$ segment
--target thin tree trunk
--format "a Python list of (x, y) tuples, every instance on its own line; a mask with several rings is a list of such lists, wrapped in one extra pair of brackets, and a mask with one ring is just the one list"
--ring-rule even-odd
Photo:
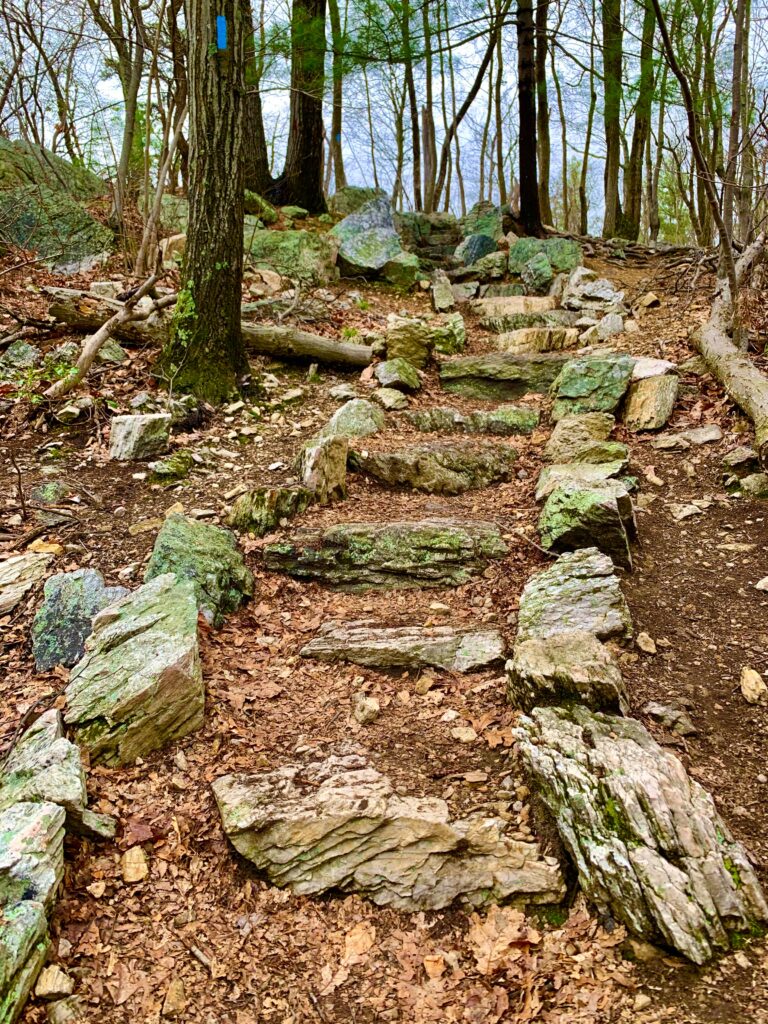
[(591, 24), (593, 26), (590, 39), (590, 59), (589, 76), (590, 102), (588, 113), (584, 147), (579, 184), (580, 228), (580, 233), (585, 236), (588, 232), (588, 205), (587, 186), (590, 150), (597, 99), (597, 93), (595, 83), (595, 9), (593, 0)]
[(625, 172), (624, 189), (624, 208), (620, 234), (634, 242), (639, 236), (643, 191), (642, 182), (647, 138), (650, 130), (654, 84), (654, 41), (656, 26), (655, 14), (650, 3), (646, 0), (642, 32), (640, 59), (640, 76), (631, 149)]
[(328, 0), (328, 6), (333, 50), (332, 63), (332, 80), (333, 84), (332, 99), (331, 136), (329, 143), (330, 158), (328, 162), (333, 164), (334, 186), (337, 191), (347, 185), (343, 157), (342, 132), (344, 39), (341, 22), (338, 0)]
[(555, 88), (558, 112), (561, 130), (561, 149), (562, 153), (561, 172), (562, 206), (562, 229), (567, 232), (569, 219), (568, 162), (567, 122), (564, 107), (561, 87), (552, 53), (552, 77)]
[(540, 236), (542, 232), (537, 174), (536, 131), (536, 97), (535, 30), (532, 0), (517, 0), (518, 89), (519, 107), (519, 166), (520, 188), (520, 219), (527, 236)]
[(742, 122), (744, 34), (746, 18), (746, 0), (737, 0), (735, 15), (730, 117), (727, 158), (723, 191), (723, 220), (729, 240), (733, 239), (734, 214), (737, 179), (737, 165), (739, 153)]
[[(539, 191), (539, 200), (542, 220), (545, 224), (553, 225), (553, 217), (550, 200), (550, 164), (551, 152), (549, 128), (549, 112), (547, 78), (547, 53), (548, 49), (547, 26), (549, 0), (539, 0), (536, 7), (535, 21), (536, 27), (537, 147)], [(554, 65), (554, 52), (551, 58)]]
[(606, 147), (604, 182), (604, 208), (603, 237), (614, 237), (621, 220), (621, 206), (619, 188), (621, 137), (622, 68), (623, 64), (622, 39), (621, 0), (602, 0), (603, 64), (604, 86), (604, 120)]
[(403, 0), (401, 10), (401, 28), (404, 56), (404, 64), (405, 80), (407, 91), (411, 126), (413, 195), (414, 208), (418, 211), (423, 211), (423, 198), (422, 194), (420, 130), (418, 106), (414, 77), (410, 32), (410, 0)]

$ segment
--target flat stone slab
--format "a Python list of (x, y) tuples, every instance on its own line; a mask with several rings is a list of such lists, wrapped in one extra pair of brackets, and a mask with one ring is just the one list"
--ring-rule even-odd
[(709, 424), (699, 427), (688, 428), (674, 433), (666, 433), (658, 436), (651, 443), (652, 447), (661, 450), (684, 450), (690, 447), (710, 443), (715, 443), (721, 440), (723, 436), (723, 430), (716, 424)]
[(545, 446), (544, 453), (548, 461), (561, 464), (570, 462), (586, 450), (602, 442), (607, 441), (615, 425), (615, 419), (612, 414), (603, 412), (589, 412), (584, 414), (567, 415), (561, 418), (555, 425), (551, 435)]
[(645, 377), (630, 384), (623, 410), (623, 421), (629, 430), (636, 431), (658, 430), (664, 427), (672, 414), (678, 393), (680, 379), (675, 375), (666, 375)]
[(594, 548), (586, 548), (563, 555), (553, 564), (530, 579), (522, 592), (518, 616), (517, 643), (533, 638), (548, 638), (561, 633), (578, 631), (591, 633), (601, 640), (632, 637), (631, 617), (610, 558)]
[(436, 407), (409, 411), (405, 416), (405, 420), (422, 432), (485, 434), (508, 436), (532, 433), (539, 423), (540, 417), (538, 411), (529, 407), (512, 405), (499, 405), (494, 409), (486, 411), (478, 410), (466, 414), (450, 407)]
[(582, 548), (595, 548), (610, 556), (614, 564), (631, 571), (632, 565), (629, 537), (637, 534), (631, 497), (625, 486), (620, 481), (608, 480), (600, 484), (587, 486), (574, 482), (568, 482), (559, 486), (549, 495), (539, 518), (538, 527), (543, 548), (555, 551), (571, 551)]
[(497, 525), (488, 522), (447, 519), (427, 519), (418, 521), (338, 524), (325, 529), (301, 530), (284, 542), (266, 545), (264, 549), (264, 562), (267, 569), (286, 573), (297, 578), (316, 580), (336, 588), (353, 590), (380, 587), (412, 588), (461, 585), (486, 568), (489, 560), (503, 557), (508, 551)]
[(493, 339), (494, 347), (501, 352), (515, 354), (522, 354), (552, 352), (578, 347), (580, 333), (577, 328), (559, 327), (528, 327), (497, 334)]
[(478, 317), (489, 316), (517, 315), (540, 314), (555, 310), (557, 306), (556, 298), (549, 296), (534, 296), (515, 295), (511, 296), (497, 296), (475, 300), (472, 304), (473, 311)]
[(368, 436), (376, 433), (385, 427), (386, 420), (385, 413), (380, 407), (365, 399), (356, 398), (347, 402), (338, 409), (320, 431), (320, 436), (336, 436), (355, 437)]
[(568, 361), (568, 356), (558, 353), (546, 353), (524, 356), (494, 353), (485, 355), (462, 357), (443, 362), (440, 367), (440, 382), (446, 391), (470, 397), (492, 400), (508, 400), (518, 398), (527, 393), (546, 393)]
[(635, 361), (629, 356), (606, 356), (586, 356), (569, 362), (553, 385), (554, 400), (551, 418), (556, 421), (567, 415), (598, 411), (597, 412), (615, 413), (629, 386)]
[(169, 573), (153, 578), (128, 597), (99, 613), (93, 621), (93, 632), (86, 642), (86, 656), (73, 668), (66, 691), (65, 723), (73, 729), (77, 743), (89, 751), (92, 761), (112, 765), (127, 764), (201, 727), (205, 697), (198, 648), (198, 603), (193, 580), (181, 580)]
[(592, 633), (581, 631), (559, 633), (545, 638), (533, 638), (516, 644), (513, 659), (506, 664), (508, 702), (526, 712), (537, 706), (581, 703), (595, 710), (607, 710), (624, 713), (629, 709), (624, 681), (618, 665), (608, 649)]
[[(228, 525), (239, 531), (251, 533), (261, 537), (277, 529), (280, 524), (303, 513), (315, 501), (315, 492), (304, 486), (292, 487), (261, 487), (250, 490), (239, 496), (234, 502), (227, 519)], [(343, 440), (345, 447), (345, 460), (344, 469), (346, 474), (346, 448), (347, 438), (328, 438), (328, 440)]]
[(451, 822), (446, 802), (438, 798), (398, 796), (390, 781), (358, 754), (344, 751), (321, 760), (291, 765), (257, 775), (230, 775), (217, 779), (212, 786), (226, 834), (240, 854), (264, 871), (272, 883), (306, 896), (335, 890), (360, 893), (378, 905), (403, 910), (446, 908), (456, 901), (476, 908), (511, 898), (526, 903), (557, 903), (564, 894), (564, 886), (557, 862), (542, 858), (537, 845), (510, 839), (501, 820), (477, 816)]
[(534, 313), (510, 313), (480, 316), (479, 321), (480, 326), (495, 334), (502, 334), (523, 329), (542, 328), (569, 328), (574, 326), (578, 314), (560, 309), (554, 309), (549, 311)]
[(20, 555), (16, 555), (0, 562), (0, 614), (4, 614), (13, 610), (26, 593), (45, 576), (47, 569), (54, 557), (50, 554), (31, 552), (27, 552)]
[(23, 901), (30, 900), (49, 908), (52, 904), (64, 871), (63, 849), (65, 814), (63, 807), (47, 802), (22, 802), (12, 804), (0, 813), (0, 908), (8, 907)]
[(147, 460), (164, 453), (168, 448), (171, 424), (171, 415), (166, 413), (153, 413), (151, 414), (133, 414), (117, 416), (110, 421), (110, 447), (109, 452), (112, 459), (123, 461), (134, 460)]
[(350, 466), (390, 486), (400, 486), (435, 494), (457, 495), (471, 489), (484, 488), (495, 482), (508, 480), (513, 477), (518, 456), (517, 450), (502, 442), (494, 443), (460, 442), (417, 445), (388, 452), (350, 451)]
[(457, 628), (450, 626), (427, 626), (383, 627), (371, 621), (348, 622), (332, 621), (323, 625), (318, 636), (301, 650), (301, 655), (329, 662), (344, 661), (372, 667), (388, 668), (392, 667), (415, 668), (431, 666), (453, 672), (466, 673), (496, 664), (504, 658), (505, 644), (499, 630), (480, 628)]
[(564, 485), (572, 483), (584, 486), (598, 486), (604, 482), (616, 477), (626, 469), (627, 462), (625, 458), (619, 460), (596, 463), (586, 463), (577, 462), (547, 466), (542, 469), (538, 479), (535, 497), (537, 501), (545, 501), (554, 490)]
[(3, 908), (3, 921), (0, 927), (0, 962), (2, 969), (0, 976), (0, 1005), (3, 1015), (3, 1021), (9, 1024), (17, 1020), (32, 989), (47, 956), (49, 944), (46, 913), (41, 903), (30, 899)]
[(768, 920), (768, 907), (747, 856), (717, 812), (711, 796), (687, 774), (679, 759), (658, 745), (638, 721), (592, 712), (578, 704), (569, 708), (537, 708), (519, 724), (518, 739), (535, 784), (554, 817), (560, 835), (575, 864), (581, 888), (599, 911), (625, 924), (631, 932), (650, 942), (662, 942), (699, 965), (730, 949), (736, 934), (751, 935)]

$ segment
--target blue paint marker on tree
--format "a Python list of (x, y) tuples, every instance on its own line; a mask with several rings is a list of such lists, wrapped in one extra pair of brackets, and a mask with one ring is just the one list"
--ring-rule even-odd
[(217, 47), (218, 51), (225, 51), (227, 48), (227, 26), (226, 17), (220, 14), (216, 19)]

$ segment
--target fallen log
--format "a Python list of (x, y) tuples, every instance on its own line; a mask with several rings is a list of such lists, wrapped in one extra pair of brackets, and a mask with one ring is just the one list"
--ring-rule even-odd
[[(242, 321), (241, 326), (244, 344), (250, 352), (280, 359), (315, 361), (334, 365), (364, 368), (372, 362), (373, 352), (370, 346), (337, 341), (288, 326), (256, 325)], [(95, 332), (122, 307), (123, 303), (78, 290), (49, 286), (43, 290), (52, 300), (48, 313), (57, 320), (79, 331)], [(114, 336), (120, 340), (135, 345), (150, 343), (161, 345), (167, 340), (171, 316), (158, 313), (146, 321), (120, 323), (115, 326)]]
[[(747, 414), (754, 424), (756, 437), (756, 448), (762, 465), (768, 465), (768, 378), (757, 367), (747, 353), (738, 348), (731, 337), (733, 310), (728, 280), (720, 280), (714, 297), (709, 317), (694, 339), (694, 343), (710, 371), (723, 387), (731, 399)], [(737, 282), (740, 286), (765, 248), (766, 236), (762, 233), (757, 240), (745, 250), (736, 263)]]

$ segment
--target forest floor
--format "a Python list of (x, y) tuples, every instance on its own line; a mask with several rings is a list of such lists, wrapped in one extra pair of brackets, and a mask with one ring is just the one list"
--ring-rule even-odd
[[(452, 516), (493, 520), (502, 527), (510, 553), (480, 578), (458, 589), (338, 593), (264, 572), (258, 555), (263, 541), (243, 540), (256, 581), (255, 597), (218, 630), (202, 632), (207, 708), (203, 730), (129, 768), (89, 768), (89, 804), (121, 821), (115, 844), (68, 839), (65, 882), (52, 919), (53, 957), (74, 977), (90, 1023), (159, 1022), (170, 981), (182, 979), (187, 1005), (176, 1019), (203, 1024), (425, 1022), (570, 1021), (693, 1024), (768, 1023), (768, 945), (758, 941), (702, 970), (669, 955), (634, 960), (623, 929), (597, 920), (577, 894), (564, 924), (532, 919), (515, 936), (500, 932), (496, 915), (455, 910), (410, 914), (381, 909), (356, 896), (301, 897), (268, 884), (236, 854), (223, 833), (209, 783), (226, 772), (270, 768), (289, 762), (303, 747), (360, 743), (401, 794), (442, 796), (455, 814), (500, 803), (521, 836), (550, 834), (539, 823), (513, 743), (514, 712), (506, 703), (502, 672), (401, 674), (301, 659), (298, 652), (325, 619), (375, 617), (388, 624), (493, 622), (513, 642), (520, 591), (546, 560), (533, 543), (538, 512), (533, 492), (549, 427), (544, 425), (530, 437), (509, 439), (520, 454), (518, 480), (449, 498), (389, 490), (353, 473), (345, 503), (307, 511), (298, 525)], [(615, 433), (632, 448), (632, 470), (640, 482), (635, 570), (621, 580), (637, 632), (648, 632), (658, 647), (654, 656), (630, 646), (621, 657), (634, 715), (675, 752), (706, 789), (768, 884), (768, 708), (747, 705), (738, 686), (742, 666), (768, 670), (768, 596), (754, 587), (768, 572), (768, 504), (732, 497), (723, 490), (721, 457), (749, 438), (749, 426), (709, 375), (685, 374), (670, 429), (717, 422), (725, 434), (719, 442), (671, 454), (650, 447), (654, 435)], [(216, 460), (166, 490), (141, 477), (142, 466), (108, 460), (103, 402), (88, 421), (64, 427), (20, 401), (0, 426), (2, 557), (31, 538), (19, 495), (52, 477), (69, 484), (68, 520), (36, 538), (63, 546), (55, 571), (95, 566), (110, 584), (137, 585), (161, 520), (172, 505), (219, 523), (239, 485), (283, 484), (301, 446), (339, 406), (327, 393), (332, 385), (348, 381), (365, 397), (368, 377), (321, 370), (320, 382), (308, 382), (305, 368), (260, 362), (271, 376), (276, 409), (255, 420), (246, 406), (212, 413), (195, 431), (177, 434), (174, 444), (214, 450)], [(708, 312), (708, 291), (677, 291), (658, 268), (587, 260), (635, 299), (651, 289), (662, 299), (617, 346), (634, 354), (684, 360), (694, 354), (689, 337)], [(6, 749), (24, 712), (42, 698), (60, 706), (66, 671), (35, 674), (29, 641), (30, 623), (41, 596), (35, 591), (0, 624), (2, 628), (0, 740)], [(350, 301), (342, 283), (325, 307), (328, 319), (308, 328), (337, 336), (343, 326), (381, 331), (388, 312), (428, 310), (428, 294), (403, 297), (354, 282), (364, 302)], [(128, 366), (98, 370), (88, 381), (92, 394), (126, 412), (131, 396), (152, 388), (150, 351), (132, 350)], [(685, 705), (698, 732), (683, 739), (666, 732), (641, 710), (649, 700)], [(4, 277), (2, 304), (42, 315), (47, 305), (35, 286), (55, 280), (41, 271), (31, 286)], [(150, 875), (137, 885), (122, 882), (120, 856), (139, 843), (148, 855)], [(412, 406), (484, 407), (440, 392), (434, 369)], [(383, 708), (377, 721), (360, 727), (351, 716), (351, 695), (362, 688)], [(444, 715), (450, 708), (478, 734), (473, 743), (457, 742)], [(389, 428), (367, 446), (425, 440), (425, 435), (396, 430)], [(487, 338), (466, 312), (470, 353), (487, 349)], [(677, 522), (672, 506), (700, 501), (701, 513)], [(43, 1022), (45, 1008), (30, 1000), (24, 1024)], [(302, 399), (281, 409), (280, 396), (299, 387)], [(542, 395), (523, 400), (543, 407)]]

